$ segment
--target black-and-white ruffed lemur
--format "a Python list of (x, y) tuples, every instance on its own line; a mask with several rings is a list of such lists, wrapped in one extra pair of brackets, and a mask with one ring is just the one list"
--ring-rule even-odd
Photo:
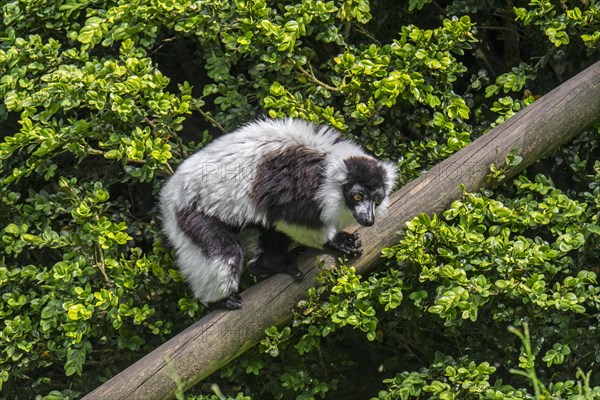
[(396, 170), (392, 164), (378, 160), (366, 154), (359, 146), (345, 139), (334, 129), (288, 118), (276, 120), (267, 119), (255, 121), (213, 141), (184, 161), (161, 190), (160, 203), (164, 232), (176, 250), (177, 264), (200, 301), (215, 308), (239, 309), (243, 301), (237, 291), (245, 260), (251, 272), (260, 273), (285, 272), (300, 280), (303, 275), (297, 266), (292, 243), (313, 248), (335, 250), (347, 255), (360, 255), (362, 251), (358, 236), (342, 231), (355, 221), (364, 226), (370, 226), (387, 208), (389, 195), (396, 179)]

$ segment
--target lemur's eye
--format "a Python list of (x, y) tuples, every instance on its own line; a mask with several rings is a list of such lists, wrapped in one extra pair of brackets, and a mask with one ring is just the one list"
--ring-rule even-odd
[(378, 197), (374, 199), (374, 201), (376, 205), (380, 205), (382, 203), (383, 199)]
[(357, 201), (357, 202), (362, 200), (362, 196), (360, 194), (356, 194), (353, 196), (353, 200)]

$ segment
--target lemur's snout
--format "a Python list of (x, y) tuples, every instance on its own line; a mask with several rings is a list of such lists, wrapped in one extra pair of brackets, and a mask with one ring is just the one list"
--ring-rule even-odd
[(361, 225), (367, 227), (374, 225), (375, 221), (375, 206), (374, 202), (368, 201), (364, 201), (358, 205), (355, 209), (353, 214), (357, 222)]

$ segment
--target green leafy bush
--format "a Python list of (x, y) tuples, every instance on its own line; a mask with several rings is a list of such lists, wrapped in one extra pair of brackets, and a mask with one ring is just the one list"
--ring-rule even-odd
[[(187, 290), (160, 235), (155, 205), (157, 191), (179, 162), (209, 140), (261, 115), (292, 116), (332, 125), (376, 155), (398, 162), (402, 185), (465, 146), (598, 58), (600, 5), (593, 0), (575, 4), (553, 1), (513, 2), (457, 0), (441, 3), (426, 1), (311, 0), (268, 2), (261, 0), (150, 1), (18, 0), (0, 2), (3, 23), (0, 27), (0, 379), (2, 398), (79, 398), (202, 316), (205, 311)], [(205, 383), (178, 397), (201, 398), (252, 398), (529, 398), (542, 393), (546, 398), (598, 397), (598, 356), (598, 232), (599, 190), (598, 132), (590, 131), (513, 182), (482, 193), (467, 193), (441, 216), (421, 216), (409, 223), (398, 245), (383, 251), (388, 263), (370, 277), (358, 277), (350, 265), (322, 274), (323, 286), (311, 290), (291, 326), (269, 330), (262, 344), (211, 378), (221, 389)], [(493, 166), (490, 178), (498, 182), (504, 171)], [(509, 161), (518, 164), (518, 151)]]

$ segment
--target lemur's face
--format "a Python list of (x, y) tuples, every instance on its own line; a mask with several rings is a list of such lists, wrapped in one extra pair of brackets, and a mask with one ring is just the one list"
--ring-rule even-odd
[(369, 188), (359, 183), (350, 184), (344, 185), (343, 190), (344, 198), (347, 206), (358, 223), (363, 226), (372, 226), (375, 221), (375, 213), (376, 207), (380, 205), (385, 197), (385, 192), (383, 187)]
[(376, 207), (380, 205), (386, 196), (385, 185), (386, 172), (378, 161), (369, 157), (350, 157), (344, 161), (347, 169), (347, 174), (346, 181), (343, 185), (342, 190), (346, 205), (358, 223), (364, 226), (372, 226), (375, 221), (375, 213)]

